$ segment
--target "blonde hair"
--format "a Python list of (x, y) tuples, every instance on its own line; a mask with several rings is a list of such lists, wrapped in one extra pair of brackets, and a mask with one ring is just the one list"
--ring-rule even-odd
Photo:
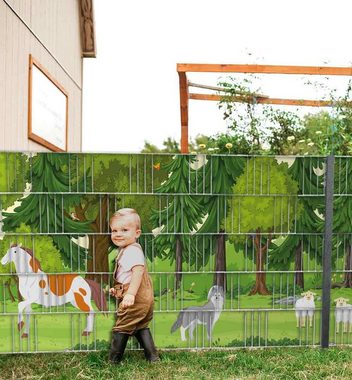
[(141, 229), (141, 222), (140, 217), (136, 210), (131, 208), (124, 208), (117, 210), (111, 217), (109, 222), (111, 226), (111, 221), (115, 218), (123, 217), (127, 216), (131, 216), (136, 225), (137, 229)]

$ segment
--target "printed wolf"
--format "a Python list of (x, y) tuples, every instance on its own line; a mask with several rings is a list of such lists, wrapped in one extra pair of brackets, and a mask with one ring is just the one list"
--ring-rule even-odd
[(223, 287), (215, 285), (211, 287), (208, 293), (208, 302), (202, 306), (193, 306), (183, 309), (179, 314), (177, 319), (171, 328), (171, 334), (177, 329), (180, 328), (181, 338), (182, 342), (186, 340), (185, 330), (189, 329), (189, 338), (193, 341), (193, 333), (198, 323), (206, 326), (208, 339), (209, 341), (212, 336), (212, 332), (215, 324), (219, 318), (224, 305), (224, 296)]

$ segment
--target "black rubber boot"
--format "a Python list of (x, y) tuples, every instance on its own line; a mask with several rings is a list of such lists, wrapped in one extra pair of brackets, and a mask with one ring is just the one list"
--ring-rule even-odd
[(113, 362), (114, 363), (119, 363), (122, 359), (129, 337), (129, 335), (127, 334), (122, 333), (118, 332), (112, 332), (112, 336), (111, 349), (109, 355), (109, 360)]
[(160, 361), (160, 359), (157, 353), (157, 351), (149, 328), (145, 328), (143, 329), (137, 330), (135, 334), (134, 334), (139, 343), (144, 350), (144, 354), (147, 361), (152, 362)]

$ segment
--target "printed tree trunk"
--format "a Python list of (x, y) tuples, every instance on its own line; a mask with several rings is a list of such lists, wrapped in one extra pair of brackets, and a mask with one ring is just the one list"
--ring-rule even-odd
[(344, 276), (343, 287), (350, 288), (352, 288), (352, 274), (351, 270), (352, 268), (352, 248), (350, 244), (347, 244), (345, 255), (345, 271)]
[(89, 235), (89, 246), (90, 254), (92, 257), (87, 259), (87, 273), (85, 277), (89, 279), (93, 280), (99, 283), (109, 283), (109, 278), (108, 255), (108, 251), (110, 244), (110, 237), (106, 235), (97, 235), (95, 236)]
[(295, 285), (303, 289), (304, 289), (304, 277), (303, 270), (302, 251), (302, 245), (300, 241), (299, 243), (295, 249)]
[[(99, 283), (109, 283), (109, 276), (108, 251), (110, 244), (110, 238), (109, 234), (100, 234), (108, 231), (104, 231), (103, 221), (107, 221), (108, 201), (108, 197), (106, 194), (102, 199), (101, 206), (95, 220), (91, 225), (92, 231), (98, 234), (94, 235), (89, 235), (89, 256), (87, 260), (87, 271), (86, 278), (93, 280)], [(76, 207), (76, 213), (79, 220), (86, 221), (85, 211), (88, 207), (88, 202), (84, 208), (80, 205)]]
[(271, 294), (266, 286), (266, 275), (264, 272), (264, 268), (265, 256), (267, 252), (271, 239), (271, 234), (268, 240), (264, 246), (261, 245), (261, 239), (260, 230), (258, 229), (255, 236), (254, 241), (256, 253), (256, 281), (254, 286), (248, 295), (253, 295), (257, 294), (264, 295), (269, 295)]
[(226, 259), (225, 240), (225, 236), (224, 231), (221, 231), (221, 234), (217, 237), (216, 242), (215, 268), (214, 281), (214, 285), (217, 285), (222, 287), (225, 293), (226, 291)]
[(177, 237), (176, 240), (176, 252), (175, 261), (176, 269), (175, 267), (176, 275), (176, 284), (175, 293), (180, 288), (182, 277), (182, 244), (179, 237)]

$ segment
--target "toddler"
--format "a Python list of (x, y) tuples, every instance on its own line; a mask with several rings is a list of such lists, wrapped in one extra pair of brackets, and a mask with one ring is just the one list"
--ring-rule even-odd
[(148, 326), (153, 317), (153, 310), (154, 302), (152, 282), (147, 270), (146, 261), (141, 247), (136, 241), (141, 233), (141, 226), (140, 217), (134, 209), (128, 208), (123, 208), (114, 213), (110, 220), (111, 236), (112, 242), (119, 248), (115, 268), (113, 275), (115, 286), (109, 290), (110, 294), (118, 299), (117, 320), (112, 332), (112, 336), (111, 349), (109, 357), (111, 361), (117, 363), (121, 361), (127, 342), (130, 336), (135, 336), (144, 350), (145, 357), (148, 361), (153, 362), (159, 360), (150, 330)]

